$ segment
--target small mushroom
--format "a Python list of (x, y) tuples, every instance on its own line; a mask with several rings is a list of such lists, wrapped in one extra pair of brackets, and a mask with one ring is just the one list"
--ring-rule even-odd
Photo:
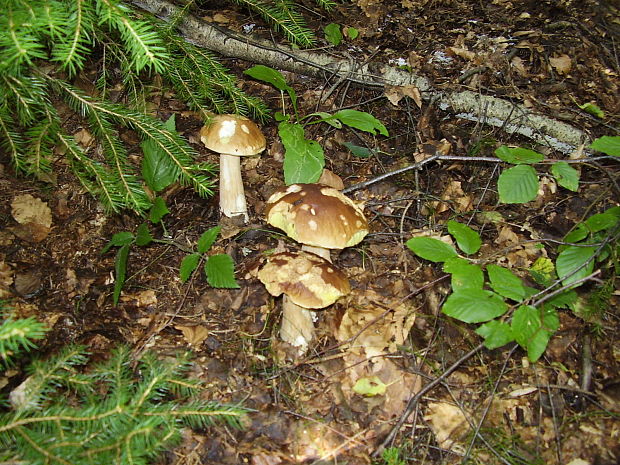
[[(363, 239), (368, 232), (368, 225), (361, 206), (349, 199), (336, 189), (317, 184), (294, 184), (277, 191), (268, 199), (266, 209), (267, 222), (273, 226), (283, 230), (291, 238), (303, 244), (302, 250), (314, 253), (331, 262), (330, 249), (340, 249), (355, 245)], [(286, 313), (280, 333), (282, 339), (300, 348), (302, 354), (315, 334), (310, 312), (288, 308), (287, 299), (283, 299), (283, 314)], [(295, 326), (285, 326), (287, 318), (299, 323)]]
[(266, 140), (258, 126), (249, 119), (238, 115), (215, 115), (200, 131), (200, 139), (207, 148), (220, 154), (220, 210), (227, 217), (243, 216), (244, 221), (248, 221), (247, 207), (241, 174), (240, 157), (256, 155), (265, 150)]
[(299, 348), (299, 353), (304, 353), (314, 334), (314, 312), (308, 309), (319, 309), (327, 307), (332, 304), (340, 297), (350, 292), (350, 284), (345, 274), (328, 261), (312, 253), (300, 251), (298, 252), (280, 252), (269, 256), (266, 263), (258, 273), (258, 277), (272, 296), (278, 296), (284, 293), (283, 304), (282, 325), (280, 331), (281, 338), (292, 345)]

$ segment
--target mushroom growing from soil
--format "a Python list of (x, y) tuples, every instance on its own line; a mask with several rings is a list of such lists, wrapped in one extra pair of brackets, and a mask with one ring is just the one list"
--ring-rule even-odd
[[(358, 244), (368, 234), (368, 225), (361, 206), (342, 194), (338, 190), (318, 184), (294, 184), (277, 191), (267, 200), (266, 215), (268, 223), (284, 231), (291, 238), (303, 244), (302, 250), (311, 252), (331, 262), (330, 249), (341, 249)], [(283, 312), (295, 325), (285, 327), (284, 320), (280, 333), (282, 339), (300, 348), (300, 352), (304, 352), (314, 335), (314, 328), (312, 322), (312, 312), (296, 305), (285, 296), (283, 300)]]
[(300, 348), (300, 354), (306, 351), (308, 343), (313, 339), (314, 330), (313, 313), (307, 309), (319, 309), (327, 307), (332, 304), (340, 297), (349, 293), (350, 289), (348, 277), (328, 261), (312, 253), (301, 251), (297, 252), (280, 252), (269, 256), (266, 263), (258, 273), (258, 278), (265, 286), (268, 292), (275, 297), (285, 293), (283, 306), (282, 325), (280, 331), (282, 339), (294, 346)]
[(206, 125), (200, 130), (200, 139), (207, 148), (220, 154), (220, 169), (219, 173), (220, 197), (220, 210), (227, 217), (243, 216), (244, 221), (248, 221), (247, 208), (240, 166), (240, 157), (256, 155), (265, 149), (266, 141), (264, 136), (256, 124), (246, 117), (235, 115), (216, 115), (210, 119)]

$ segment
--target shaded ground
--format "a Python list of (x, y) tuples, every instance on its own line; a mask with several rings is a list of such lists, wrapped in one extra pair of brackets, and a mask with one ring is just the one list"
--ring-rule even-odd
[[(451, 217), (471, 224), (483, 237), (482, 257), (521, 273), (541, 255), (555, 256), (555, 247), (538, 248), (528, 239), (559, 239), (584, 217), (618, 204), (617, 166), (582, 165), (582, 188), (575, 194), (558, 187), (549, 179), (536, 200), (526, 205), (497, 205), (495, 165), (464, 163), (438, 165), (355, 192), (354, 197), (365, 201), (372, 232), (360, 246), (340, 253), (334, 260), (352, 278), (353, 292), (319, 317), (317, 343), (303, 362), (292, 362), (290, 349), (278, 341), (279, 301), (271, 298), (253, 275), (262, 253), (275, 247), (283, 237), (265, 225), (261, 216), (266, 198), (282, 183), (282, 148), (277, 142), (274, 122), (263, 125), (270, 145), (262, 158), (245, 161), (244, 171), (251, 216), (247, 229), (228, 224), (213, 251), (233, 255), (241, 290), (212, 290), (201, 275), (182, 285), (177, 270), (185, 252), (167, 245), (132, 248), (127, 280), (119, 307), (112, 306), (114, 253), (99, 254), (112, 235), (121, 231), (135, 231), (141, 220), (131, 215), (108, 217), (82, 189), (59, 160), (55, 187), (15, 178), (6, 163), (0, 172), (0, 275), (21, 316), (35, 315), (53, 328), (42, 350), (51, 351), (68, 342), (78, 342), (103, 355), (118, 341), (164, 354), (191, 348), (195, 354), (194, 374), (207, 382), (206, 397), (255, 408), (245, 432), (218, 430), (187, 434), (183, 446), (166, 457), (168, 463), (276, 464), (281, 463), (370, 463), (369, 455), (401, 414), (410, 395), (480, 342), (472, 327), (441, 315), (438, 310), (450, 287), (441, 269), (419, 260), (402, 244), (420, 229), (442, 231), (442, 224)], [(569, 121), (594, 136), (618, 134), (618, 9), (614, 2), (529, 2), (421, 1), (384, 2), (360, 0), (357, 5), (347, 4), (324, 16), (308, 14), (315, 28), (334, 22), (358, 28), (362, 37), (331, 50), (363, 59), (402, 62), (432, 79), (436, 87), (470, 89), (524, 103), (552, 117)], [(591, 464), (614, 464), (620, 455), (618, 313), (618, 288), (607, 309), (589, 324), (569, 312), (561, 313), (561, 327), (540, 363), (530, 365), (522, 351), (511, 347), (478, 353), (422, 400), (397, 440), (408, 460), (455, 463), (467, 454), (474, 463), (569, 463), (578, 457)], [(302, 113), (352, 106), (373, 114), (387, 126), (392, 137), (374, 139), (358, 133), (313, 125), (306, 134), (325, 147), (329, 167), (348, 186), (412, 162), (425, 143), (447, 139), (454, 155), (491, 154), (500, 143), (521, 144), (497, 130), (462, 121), (428, 106), (420, 109), (408, 98), (392, 106), (375, 91), (343, 85), (319, 104), (331, 84), (291, 75), (286, 76), (298, 91)], [(178, 243), (190, 248), (203, 231), (219, 223), (217, 198), (202, 200), (190, 190), (177, 186), (164, 193), (171, 213), (165, 219), (168, 234)], [(45, 238), (19, 227), (12, 217), (10, 203), (16, 195), (29, 193), (51, 207), (53, 228)], [(176, 112), (178, 129), (208, 161), (218, 162), (196, 139), (202, 122), (172, 95), (163, 91), (152, 96), (162, 120)], [(234, 29), (259, 21), (240, 10), (223, 10), (207, 2), (202, 13)], [(583, 348), (590, 346), (594, 358), (593, 402), (577, 394), (583, 367)], [(375, 374), (389, 386), (384, 396), (362, 397), (351, 390), (357, 379)], [(242, 85), (277, 110), (280, 95), (268, 86), (246, 80)], [(369, 159), (355, 158), (341, 143), (363, 144), (377, 153)], [(580, 110), (577, 105), (593, 101), (607, 113), (602, 121)], [(465, 418), (477, 421), (487, 416), (480, 435), (474, 437), (465, 426)], [(130, 131), (122, 136), (139, 157), (138, 141)], [(493, 224), (478, 213), (497, 210), (502, 218)], [(229, 60), (225, 64), (239, 74), (250, 65)], [(81, 130), (78, 118), (66, 121), (74, 134)], [(163, 237), (162, 227), (150, 227), (154, 236)], [(540, 147), (536, 148), (552, 158), (558, 155)]]

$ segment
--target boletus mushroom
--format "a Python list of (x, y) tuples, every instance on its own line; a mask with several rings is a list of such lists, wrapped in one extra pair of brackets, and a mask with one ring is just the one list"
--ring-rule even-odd
[(233, 217), (242, 216), (244, 221), (248, 221), (247, 207), (241, 172), (240, 157), (256, 155), (265, 149), (266, 141), (264, 136), (256, 124), (246, 117), (237, 115), (216, 115), (210, 119), (200, 131), (200, 139), (207, 148), (220, 154), (220, 170), (219, 175), (220, 197), (220, 211), (227, 217)]
[[(267, 223), (282, 230), (291, 238), (303, 244), (302, 250), (314, 253), (331, 262), (330, 249), (341, 249), (358, 244), (368, 234), (368, 225), (361, 206), (342, 194), (338, 190), (318, 184), (294, 184), (277, 191), (268, 198), (266, 209)], [(306, 323), (293, 327), (285, 326), (285, 319), (279, 335), (283, 340), (299, 347), (302, 354), (314, 336), (314, 326), (312, 320), (312, 313), (304, 308), (290, 306), (289, 298), (283, 298), (283, 314), (287, 314), (287, 319)]]
[(281, 338), (292, 345), (299, 348), (300, 353), (305, 352), (309, 342), (313, 339), (314, 331), (313, 313), (310, 309), (322, 309), (332, 304), (340, 297), (350, 292), (350, 286), (349, 281), (345, 274), (328, 261), (321, 257), (309, 252), (300, 251), (276, 253), (268, 257), (265, 264), (258, 273), (259, 280), (263, 283), (270, 294), (276, 297), (284, 293), (283, 304), (282, 324), (280, 332)]

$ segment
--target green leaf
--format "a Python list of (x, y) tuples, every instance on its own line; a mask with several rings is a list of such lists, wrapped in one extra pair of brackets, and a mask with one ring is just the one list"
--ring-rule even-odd
[(272, 68), (262, 65), (256, 65), (244, 71), (243, 73), (255, 79), (263, 81), (271, 84), (279, 90), (286, 91), (290, 88), (286, 81), (283, 74), (276, 70)]
[(352, 40), (356, 39), (359, 35), (359, 33), (358, 29), (349, 26), (344, 28), (345, 34)]
[(578, 190), (579, 183), (580, 173), (569, 164), (565, 162), (561, 161), (554, 163), (551, 167), (551, 172), (560, 186), (572, 191), (575, 192)]
[(135, 243), (139, 246), (145, 246), (152, 242), (153, 238), (146, 223), (143, 223), (138, 226), (136, 234), (136, 238)]
[(167, 206), (163, 198), (159, 197), (156, 197), (153, 202), (152, 206), (149, 213), (149, 220), (154, 224), (160, 223), (162, 218), (169, 213)]
[(211, 247), (221, 230), (221, 226), (217, 226), (209, 229), (203, 233), (200, 237), (197, 242), (197, 249), (200, 254), (206, 253)]
[(492, 320), (480, 326), (476, 331), (476, 333), (484, 338), (484, 343), (485, 347), (491, 350), (505, 345), (513, 341), (514, 337), (511, 327), (506, 323), (495, 320)]
[(447, 224), (449, 233), (455, 238), (460, 249), (467, 254), (474, 254), (480, 249), (481, 243), (481, 239), (479, 234), (467, 225), (456, 222), (457, 221), (450, 220)]
[(240, 288), (234, 277), (234, 263), (231, 257), (226, 254), (216, 254), (208, 258), (204, 268), (208, 283), (215, 288), (227, 288), (232, 289)]
[[(592, 272), (594, 265), (594, 260), (590, 260), (595, 252), (595, 247), (589, 247), (569, 246), (558, 255), (556, 262), (556, 268), (558, 276), (564, 285), (568, 285), (587, 276)], [(578, 271), (571, 275), (575, 270), (589, 261), (589, 263)]]
[(591, 216), (584, 222), (591, 232), (594, 233), (612, 228), (617, 224), (619, 220), (617, 216), (613, 214), (609, 213), (599, 213)]
[(598, 118), (603, 119), (605, 118), (605, 114), (603, 110), (597, 105), (593, 103), (589, 102), (582, 105), (578, 105), (580, 109), (581, 109), (590, 114), (597, 117)]
[(480, 267), (477, 265), (472, 264), (466, 260), (459, 257), (452, 257), (445, 261), (443, 268), (444, 272), (451, 274), (451, 283), (453, 291), (471, 288), (474, 289), (482, 289), (484, 284), (484, 275)]
[(546, 303), (549, 305), (558, 308), (573, 308), (577, 301), (578, 295), (574, 290), (567, 290), (555, 296)]
[(519, 165), (514, 167), (504, 170), (499, 177), (498, 184), (499, 195), (501, 203), (525, 203), (531, 201), (536, 197), (538, 190), (538, 179), (535, 169), (528, 165)]
[(358, 146), (354, 144), (347, 142), (343, 142), (343, 145), (349, 149), (354, 156), (361, 158), (369, 158), (373, 155), (373, 151), (365, 147)]
[(342, 129), (342, 123), (338, 120), (334, 119), (330, 113), (324, 112), (317, 112), (309, 115), (304, 119), (309, 118), (313, 116), (318, 116), (320, 119), (311, 124), (313, 124), (321, 122), (325, 122), (337, 129)]
[(286, 91), (291, 99), (295, 112), (297, 112), (297, 102), (296, 93), (294, 89), (288, 85), (283, 75), (279, 71), (263, 65), (256, 65), (243, 72), (255, 79), (270, 83), (280, 91)]
[(546, 349), (549, 340), (552, 335), (559, 327), (559, 319), (556, 311), (550, 307), (544, 307), (540, 309), (527, 305), (522, 305), (515, 310), (512, 321), (512, 331), (516, 341), (518, 342), (520, 346), (527, 350), (529, 360), (533, 362), (539, 359)]
[(353, 391), (358, 394), (369, 397), (385, 394), (387, 387), (376, 375), (371, 377), (367, 377), (359, 378), (353, 387)]
[[(164, 151), (159, 144), (151, 138), (148, 138), (141, 143), (144, 156), (142, 163), (142, 174), (146, 183), (153, 191), (158, 192), (164, 189), (177, 180), (180, 174), (180, 168)], [(168, 120), (164, 123), (164, 127), (169, 131), (176, 135), (175, 126), (175, 114), (173, 113)]]
[(347, 109), (345, 110), (341, 110), (335, 113), (332, 117), (339, 120), (346, 125), (373, 134), (377, 134), (377, 132), (385, 136), (389, 135), (388, 131), (381, 122), (369, 113), (356, 110)]
[(342, 42), (343, 36), (339, 24), (333, 23), (328, 24), (330, 25), (325, 26), (324, 31), (326, 40), (334, 46), (338, 46)]
[(522, 164), (530, 164), (537, 163), (544, 160), (544, 156), (537, 152), (527, 149), (519, 147), (513, 148), (503, 145), (496, 149), (495, 153), (497, 157), (506, 162), (517, 165)]
[(115, 261), (115, 282), (113, 294), (113, 301), (114, 305), (117, 305), (119, 300), (120, 294), (124, 285), (126, 277), (126, 273), (128, 256), (130, 248), (130, 244), (125, 244), (118, 250)]
[(612, 156), (620, 157), (620, 136), (603, 136), (593, 141), (590, 147), (595, 150), (606, 154)]
[(564, 238), (564, 242), (574, 243), (582, 240), (587, 237), (590, 231), (589, 230), (584, 223), (578, 223), (573, 230), (566, 234)]
[(516, 276), (508, 269), (490, 263), (486, 268), (489, 278), (491, 286), (495, 292), (507, 298), (520, 302), (526, 297), (526, 290), (520, 278)]
[(539, 257), (534, 263), (529, 270), (528, 270), (536, 283), (542, 286), (549, 286), (554, 279), (556, 278), (555, 267), (551, 259), (544, 257)]
[(485, 322), (502, 315), (507, 311), (508, 307), (501, 297), (493, 292), (480, 289), (462, 289), (451, 294), (443, 305), (442, 312), (447, 315), (464, 322), (469, 323), (476, 323)]
[(181, 282), (185, 283), (197, 267), (200, 259), (201, 255), (200, 253), (193, 253), (185, 256), (182, 260), (179, 271), (180, 275)]
[(295, 123), (281, 122), (278, 126), (278, 131), (283, 144), (285, 148), (284, 173), (285, 183), (288, 185), (296, 183), (313, 183), (318, 181), (324, 166), (324, 155), (323, 150), (317, 142), (306, 139), (303, 127)]
[(111, 239), (104, 247), (101, 252), (103, 254), (107, 252), (111, 247), (116, 246), (120, 247), (121, 246), (128, 245), (134, 242), (135, 238), (132, 232), (125, 231), (118, 233), (114, 234)]
[(415, 237), (407, 241), (406, 244), (408, 248), (421, 258), (435, 262), (443, 262), (452, 257), (456, 257), (458, 252), (450, 245), (436, 239), (428, 237)]

